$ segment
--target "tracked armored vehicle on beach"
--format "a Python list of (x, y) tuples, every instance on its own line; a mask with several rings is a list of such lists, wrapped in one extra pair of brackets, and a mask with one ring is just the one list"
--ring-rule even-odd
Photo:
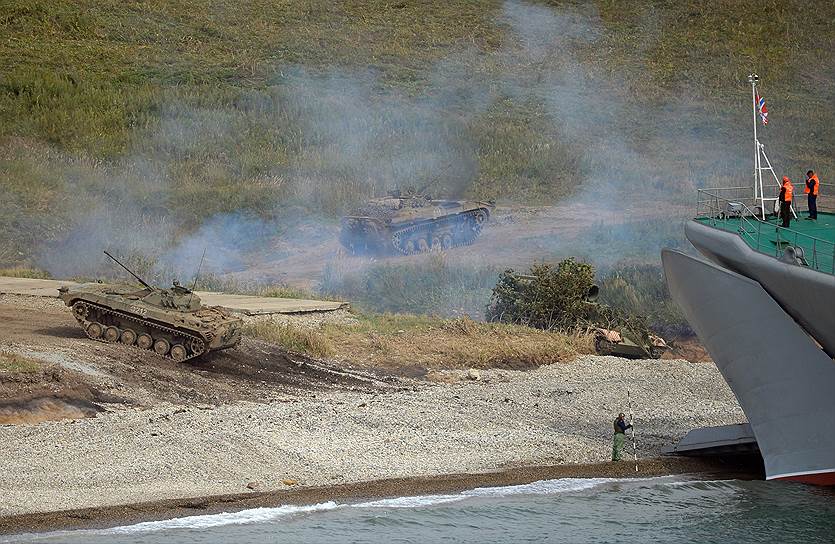
[(627, 328), (619, 330), (614, 330), (594, 327), (595, 349), (599, 355), (607, 355), (635, 359), (659, 359), (669, 348), (665, 341), (661, 337), (651, 334), (646, 331), (636, 331)]
[(482, 229), (489, 219), (492, 203), (477, 201), (435, 200), (426, 195), (405, 194), (395, 191), (384, 198), (374, 199), (354, 214), (341, 218), (340, 244), (353, 254), (374, 254), (397, 253), (408, 255), (436, 249), (447, 249), (471, 244), (480, 236)]
[(199, 296), (175, 282), (171, 288), (163, 289), (151, 286), (106, 252), (104, 252), (137, 279), (143, 287), (119, 284), (88, 283), (73, 287), (59, 287), (59, 294), (89, 338), (99, 341), (152, 351), (158, 355), (179, 362), (198, 357), (208, 352), (237, 346), (241, 338), (242, 320), (221, 307), (206, 307), (202, 305)]

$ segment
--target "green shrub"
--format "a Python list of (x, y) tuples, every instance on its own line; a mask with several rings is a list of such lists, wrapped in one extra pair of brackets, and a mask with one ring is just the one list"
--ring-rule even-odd
[(571, 330), (589, 321), (593, 316), (595, 308), (586, 302), (587, 295), (594, 284), (594, 268), (590, 264), (579, 262), (570, 257), (556, 265), (545, 263), (533, 265), (528, 275), (519, 275), (508, 269), (501, 274), (493, 290), (491, 302), (486, 311), (486, 320), (520, 324), (543, 329)]

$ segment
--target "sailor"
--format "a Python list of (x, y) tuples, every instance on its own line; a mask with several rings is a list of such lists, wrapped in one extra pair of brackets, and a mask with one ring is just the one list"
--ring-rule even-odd
[(632, 428), (632, 424), (626, 424), (624, 417), (624, 413), (619, 413), (618, 417), (614, 420), (613, 425), (614, 431), (613, 444), (612, 461), (621, 461), (621, 455), (625, 442), (625, 431), (630, 428)]
[(807, 219), (810, 220), (817, 220), (817, 209), (816, 202), (819, 190), (820, 181), (813, 170), (809, 170), (806, 174), (806, 185), (804, 191), (807, 194), (809, 215)]
[(779, 194), (780, 210), (780, 215), (782, 219), (782, 227), (787, 228), (790, 226), (790, 219), (793, 191), (793, 186), (790, 180), (787, 176), (783, 176), (781, 189)]

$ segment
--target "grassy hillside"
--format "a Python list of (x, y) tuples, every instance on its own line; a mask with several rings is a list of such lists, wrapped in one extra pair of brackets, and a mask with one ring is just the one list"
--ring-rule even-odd
[(164, 251), (172, 242), (218, 216), (239, 218), (249, 226), (266, 222), (256, 236), (280, 235), (288, 217), (315, 215), (328, 222), (363, 199), (393, 186), (419, 186), (434, 180), (435, 193), (543, 204), (588, 190), (689, 199), (692, 186), (736, 181), (748, 175), (750, 114), (745, 76), (759, 70), (772, 118), (765, 137), (773, 160), (794, 176), (814, 166), (826, 182), (834, 173), (835, 116), (833, 112), (835, 5), (829, 2), (728, 0), (712, 2), (648, 0), (640, 2), (356, 1), (42, 1), (2, 0), (0, 10), (0, 266), (33, 264), (56, 246), (113, 245), (135, 252)]

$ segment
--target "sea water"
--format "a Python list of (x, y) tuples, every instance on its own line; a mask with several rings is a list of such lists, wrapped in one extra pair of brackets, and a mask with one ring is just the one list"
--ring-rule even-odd
[(468, 542), (481, 544), (527, 542), (586, 543), (633, 542), (698, 543), (835, 543), (835, 490), (788, 483), (732, 480), (704, 481), (675, 477), (644, 479), (558, 479), (517, 486), (482, 488), (454, 494), (393, 498), (351, 503), (326, 502), (313, 505), (290, 505), (140, 523), (111, 529), (66, 531), (33, 535), (0, 536), (0, 542), (81, 543), (99, 544), (124, 543), (359, 543), (403, 543)]

